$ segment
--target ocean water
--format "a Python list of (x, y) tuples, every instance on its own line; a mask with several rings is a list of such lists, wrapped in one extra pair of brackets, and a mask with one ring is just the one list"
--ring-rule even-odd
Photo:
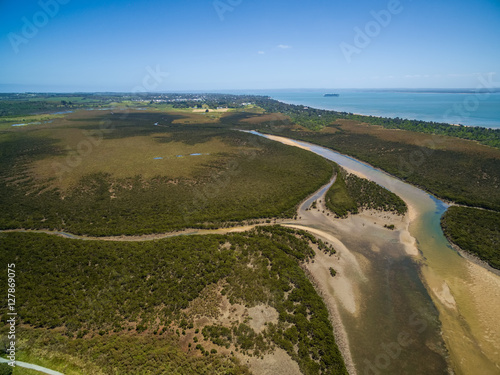
[[(300, 104), (316, 108), (325, 109), (369, 115), (387, 117), (397, 117), (409, 119), (413, 119), (492, 128), (500, 128), (500, 92), (480, 92), (476, 93), (463, 91), (445, 92), (370, 90), (330, 90), (316, 91), (308, 90), (272, 91), (259, 92), (260, 95), (268, 95), (274, 99), (291, 104)], [(338, 93), (340, 97), (324, 97), (324, 93)]]

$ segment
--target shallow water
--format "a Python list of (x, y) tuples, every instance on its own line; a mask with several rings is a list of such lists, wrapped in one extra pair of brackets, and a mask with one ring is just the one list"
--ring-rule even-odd
[[(442, 358), (447, 355), (436, 335), (441, 329), (453, 370), (459, 374), (500, 374), (500, 331), (497, 318), (500, 310), (500, 278), (461, 257), (451, 246), (443, 234), (440, 225), (440, 218), (447, 208), (446, 204), (418, 188), (403, 182), (376, 168), (328, 149), (304, 142), (287, 140), (304, 147), (352, 171), (363, 175), (397, 194), (409, 204), (415, 216), (409, 227), (410, 233), (417, 241), (421, 256), (411, 257), (403, 254), (395, 248), (385, 245), (385, 250), (378, 253), (371, 251), (369, 242), (364, 244), (362, 238), (340, 238), (348, 248), (356, 249), (358, 259), (367, 260), (370, 282), (360, 285), (364, 311), (358, 316), (342, 315), (349, 339), (352, 354), (358, 373), (375, 374), (414, 374), (430, 371), (427, 365), (433, 362), (437, 367), (427, 373), (443, 373)], [(407, 335), (419, 345), (397, 346), (399, 335)], [(252, 133), (265, 136), (257, 132)]]

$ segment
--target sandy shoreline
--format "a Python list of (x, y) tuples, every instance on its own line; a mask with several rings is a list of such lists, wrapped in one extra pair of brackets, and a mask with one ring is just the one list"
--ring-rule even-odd
[(452, 248), (456, 251), (464, 258), (468, 261), (476, 265), (481, 267), (487, 271), (488, 271), (498, 276), (500, 276), (500, 270), (496, 269), (492, 267), (485, 261), (481, 259), (475, 255), (467, 251), (462, 249), (448, 238), (447, 238)]
[[(314, 263), (310, 262), (303, 265), (303, 268), (318, 293), (322, 298), (329, 312), (330, 321), (334, 329), (334, 335), (336, 343), (342, 355), (349, 374), (353, 375), (357, 373), (353, 362), (347, 333), (339, 312), (339, 304), (345, 309), (354, 315), (359, 311), (359, 292), (356, 287), (349, 279), (347, 275), (353, 272), (362, 279), (366, 279), (356, 259), (342, 243), (334, 237), (322, 231), (300, 225), (285, 225), (285, 226), (297, 229), (305, 230), (326, 242), (333, 243), (334, 247), (337, 251), (337, 254), (331, 256), (315, 249)], [(335, 277), (330, 276), (330, 267), (336, 270), (337, 274)]]
[[(293, 228), (305, 230), (334, 247), (336, 254), (330, 255), (316, 249), (314, 261), (308, 263), (303, 266), (311, 281), (327, 306), (334, 331), (335, 338), (350, 374), (358, 374), (351, 353), (349, 340), (340, 310), (345, 311), (351, 316), (359, 317), (362, 301), (360, 287), (369, 281), (366, 272), (370, 272), (371, 266), (366, 263), (366, 259), (360, 258), (337, 237), (331, 229), (346, 236), (372, 238), (372, 252), (380, 252), (384, 242), (389, 240), (394, 241), (393, 247), (402, 246), (406, 254), (413, 257), (419, 255), (416, 241), (409, 232), (409, 226), (412, 220), (416, 217), (417, 213), (414, 207), (410, 207), (407, 215), (398, 215), (394, 213), (374, 210), (364, 210), (355, 215), (350, 214), (347, 218), (337, 218), (325, 207), (324, 194), (316, 200), (317, 209), (313, 209), (302, 204), (299, 208), (298, 215), (302, 219), (291, 223), (283, 223), (282, 225)], [(332, 277), (330, 273), (330, 267), (336, 271), (336, 276)], [(389, 230), (384, 226), (394, 224), (394, 230)], [(380, 235), (385, 236), (380, 244)]]
[(357, 373), (351, 354), (348, 336), (339, 314), (338, 307), (330, 295), (330, 291), (323, 288), (324, 283), (318, 280), (313, 272), (305, 265), (304, 270), (314, 286), (317, 292), (321, 297), (327, 307), (330, 321), (333, 327), (335, 341), (342, 355), (347, 370), (350, 375), (355, 375)]

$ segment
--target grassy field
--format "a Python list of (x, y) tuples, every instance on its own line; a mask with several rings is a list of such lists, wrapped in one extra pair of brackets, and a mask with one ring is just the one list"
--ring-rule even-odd
[[(182, 140), (176, 141), (180, 130), (174, 128), (175, 134), (168, 131), (168, 126), (178, 122), (178, 116), (137, 112), (128, 112), (125, 119), (120, 119), (120, 111), (113, 115), (108, 111), (103, 112), (96, 118), (94, 113), (79, 113), (54, 126), (35, 132), (51, 139), (57, 139), (56, 147), (68, 150), (63, 155), (48, 157), (37, 161), (30, 167), (34, 177), (41, 181), (49, 179), (53, 181), (54, 186), (66, 190), (75, 186), (86, 175), (101, 173), (109, 174), (113, 178), (121, 179), (138, 175), (145, 179), (151, 179), (159, 176), (173, 179), (182, 178), (195, 178), (198, 171), (202, 170), (204, 165), (222, 163), (228, 159), (226, 155), (236, 155), (241, 150), (236, 146), (223, 141), (221, 137), (207, 135), (206, 140), (198, 143), (187, 143)], [(109, 128), (101, 130), (98, 124), (103, 121), (109, 121)], [(79, 123), (83, 118), (87, 119), (83, 128)], [(67, 169), (68, 173), (59, 173)]]
[(207, 123), (203, 114), (186, 114), (127, 110), (129, 111), (79, 111), (45, 125), (12, 129), (0, 133), (0, 159), (4, 167), (0, 173), (0, 206), (2, 210), (0, 228), (47, 228), (97, 236), (110, 235), (156, 233), (182, 229), (187, 227), (208, 228), (262, 218), (293, 217), (298, 203), (328, 180), (332, 172), (332, 164), (320, 157), (299, 149), (279, 144), (253, 135), (231, 130), (228, 125), (213, 121)]
[[(157, 241), (123, 242), (71, 240), (42, 234), (0, 233), (0, 247), (9, 250), (0, 252), (0, 264), (16, 262), (17, 308), (20, 317), (18, 355), (22, 358), (67, 374), (110, 373), (131, 374), (146, 373), (153, 374), (220, 373), (243, 374), (247, 371), (234, 357), (261, 357), (278, 347), (286, 351), (292, 360), (296, 361), (304, 374), (347, 374), (336, 344), (326, 307), (299, 265), (314, 257), (315, 238), (305, 232), (275, 226), (258, 228), (249, 232), (228, 235), (182, 236)], [(264, 309), (274, 312), (275, 319), (252, 323), (253, 315)], [(1, 273), (0, 282), (6, 284), (6, 273)], [(231, 312), (230, 319), (225, 319), (224, 311)], [(4, 312), (6, 300), (2, 300), (0, 307)], [(5, 335), (6, 325), (0, 332)]]
[(65, 114), (46, 114), (42, 115), (28, 115), (9, 117), (0, 117), (0, 130), (8, 130), (12, 125), (17, 124), (27, 124), (23, 126), (35, 126), (48, 121), (53, 121), (54, 119), (63, 118)]

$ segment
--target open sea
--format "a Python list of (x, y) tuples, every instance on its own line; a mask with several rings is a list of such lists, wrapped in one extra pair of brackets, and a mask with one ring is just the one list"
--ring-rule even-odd
[[(268, 95), (274, 99), (291, 104), (300, 104), (316, 108), (367, 115), (413, 119), (492, 128), (500, 128), (500, 93), (498, 89), (493, 92), (486, 91), (476, 92), (469, 90), (413, 90), (349, 90), (345, 89), (333, 90), (261, 90), (253, 93), (261, 95)], [(338, 93), (339, 97), (323, 97), (327, 93)]]

